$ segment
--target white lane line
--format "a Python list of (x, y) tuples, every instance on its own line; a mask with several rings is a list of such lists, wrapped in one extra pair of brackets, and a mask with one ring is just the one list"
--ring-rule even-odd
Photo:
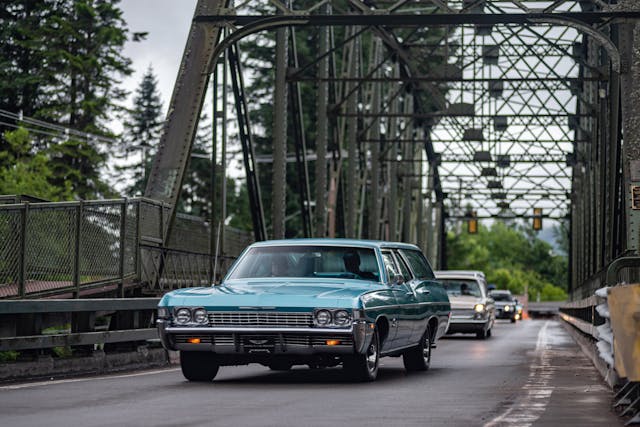
[(0, 386), (0, 390), (14, 390), (37, 387), (52, 385), (89, 381), (113, 379), (125, 378), (152, 375), (175, 371), (179, 370), (181, 368), (171, 368), (169, 369), (155, 370), (129, 374), (113, 375), (102, 376), (98, 377), (80, 378), (58, 380), (42, 381), (30, 383), (4, 386)]
[(484, 424), (485, 427), (511, 426), (516, 425), (520, 427), (524, 427), (531, 426), (545, 411), (554, 387), (549, 384), (554, 375), (554, 373), (558, 368), (551, 366), (550, 339), (549, 335), (547, 331), (550, 321), (546, 321), (540, 330), (537, 339), (535, 351), (537, 359), (530, 367), (527, 383), (522, 388), (526, 393), (515, 401), (506, 411)]

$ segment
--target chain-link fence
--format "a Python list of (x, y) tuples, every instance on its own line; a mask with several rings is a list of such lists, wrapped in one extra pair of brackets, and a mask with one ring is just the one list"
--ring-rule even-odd
[[(0, 298), (16, 298), (68, 294), (76, 296), (94, 289), (103, 292), (117, 291), (121, 295), (126, 287), (141, 286), (149, 291), (158, 292), (188, 286), (208, 285), (213, 278), (220, 278), (243, 248), (252, 241), (248, 233), (225, 228), (225, 256), (211, 256), (210, 225), (200, 218), (183, 215), (177, 216), (168, 248), (162, 247), (164, 236), (169, 226), (169, 206), (144, 198), (96, 201), (62, 202), (29, 202), (16, 196), (0, 196)], [(219, 240), (214, 232), (214, 243)]]

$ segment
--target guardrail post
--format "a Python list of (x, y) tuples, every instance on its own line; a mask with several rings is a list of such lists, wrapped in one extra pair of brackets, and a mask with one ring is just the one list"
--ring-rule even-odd
[(24, 298), (26, 293), (25, 287), (26, 265), (26, 225), (28, 216), (29, 206), (29, 202), (24, 202), (20, 215), (20, 258), (18, 278), (18, 294), (20, 298)]
[(136, 240), (134, 254), (135, 259), (136, 279), (137, 283), (142, 281), (141, 262), (141, 258), (140, 254), (141, 250), (140, 246), (141, 242), (141, 209), (142, 201), (137, 199), (136, 206)]
[(128, 204), (128, 199), (125, 197), (121, 206), (120, 231), (119, 263), (119, 275), (120, 281), (118, 287), (118, 296), (124, 299), (124, 265), (125, 261), (126, 229), (126, 220)]
[(74, 260), (73, 272), (74, 298), (79, 298), (80, 292), (80, 246), (81, 230), (83, 210), (83, 202), (84, 201), (80, 200), (76, 209), (75, 239)]

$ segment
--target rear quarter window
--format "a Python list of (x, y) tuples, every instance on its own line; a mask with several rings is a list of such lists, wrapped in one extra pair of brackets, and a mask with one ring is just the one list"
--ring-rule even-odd
[(401, 249), (400, 251), (403, 256), (406, 260), (413, 271), (417, 279), (427, 280), (434, 279), (435, 277), (434, 273), (425, 257), (420, 251), (414, 250)]

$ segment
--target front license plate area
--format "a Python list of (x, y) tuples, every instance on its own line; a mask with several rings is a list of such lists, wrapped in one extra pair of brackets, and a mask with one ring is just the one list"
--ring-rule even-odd
[(243, 338), (243, 346), (246, 351), (252, 353), (272, 353), (275, 349), (275, 337), (255, 336), (249, 336)]

